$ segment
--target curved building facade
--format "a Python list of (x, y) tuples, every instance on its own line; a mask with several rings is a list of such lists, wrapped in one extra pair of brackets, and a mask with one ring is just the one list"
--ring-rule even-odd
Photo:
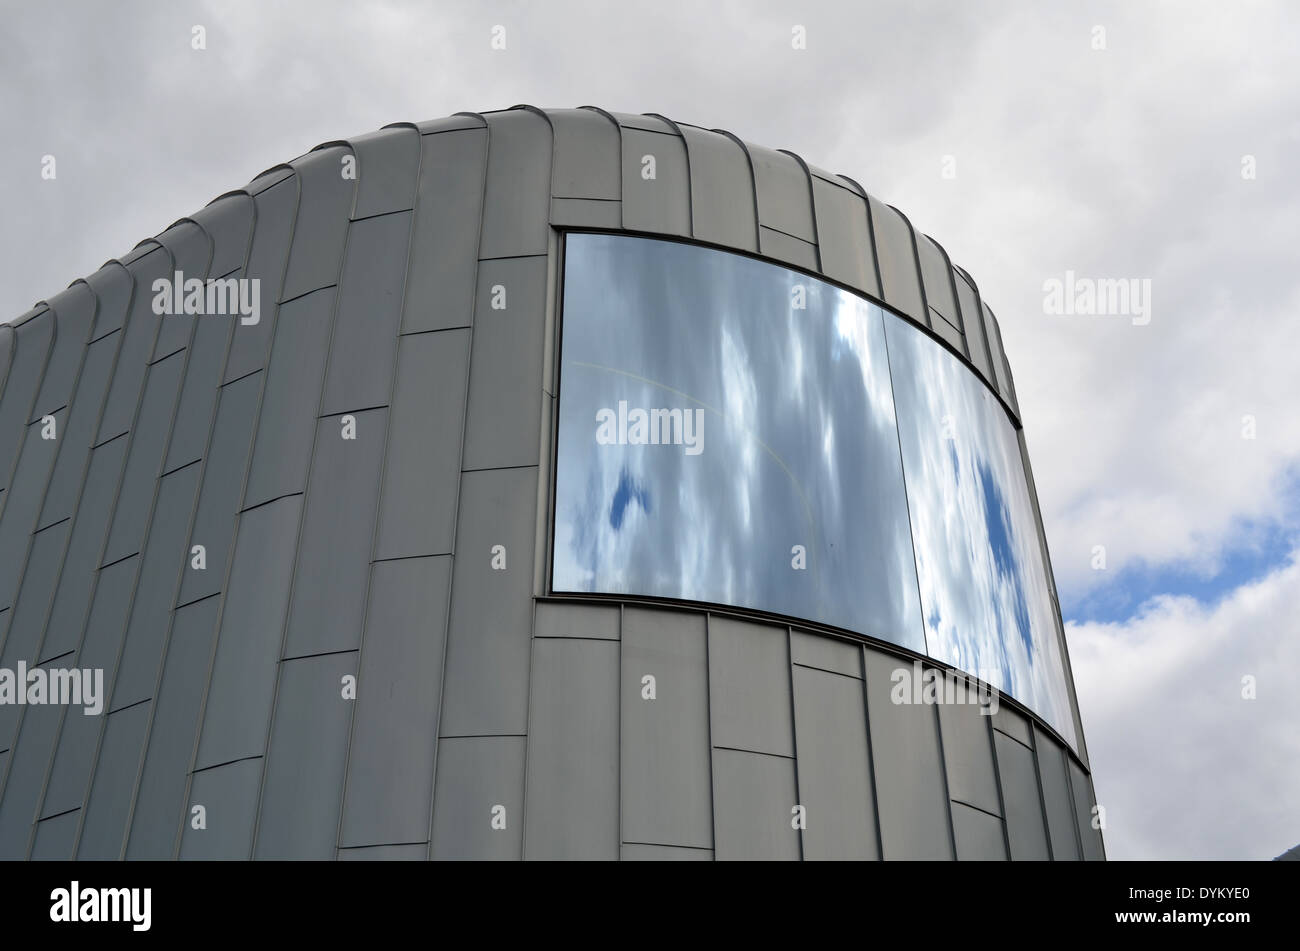
[(1103, 849), (1064, 635), (1009, 369), (995, 319), (970, 276), (894, 208), (794, 155), (656, 116), (520, 107), (394, 127), (321, 147), (226, 194), (0, 330), (0, 858), (625, 859), (1102, 859)]

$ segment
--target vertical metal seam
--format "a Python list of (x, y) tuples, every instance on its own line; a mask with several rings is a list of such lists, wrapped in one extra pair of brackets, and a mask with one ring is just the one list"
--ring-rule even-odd
[(713, 743), (712, 710), (713, 677), (711, 643), (711, 623), (712, 613), (706, 610), (703, 614), (704, 626), (705, 670), (706, 728), (706, 736), (708, 744), (710, 805), (712, 860), (718, 862), (717, 807), (715, 755), (716, 751)]
[[(446, 705), (447, 659), (452, 632), (453, 607), (455, 602), (455, 586), (456, 566), (460, 556), (458, 547), (464, 477), (464, 452), (469, 420), (469, 397), (471, 380), (473, 341), (478, 300), (478, 284), (481, 267), (482, 238), (491, 145), (491, 127), (483, 116), (475, 113), (460, 113), (474, 116), (483, 123), (484, 143), (482, 154), (482, 179), (478, 212), (478, 231), (476, 235), (474, 260), (465, 351), (465, 370), (457, 467), (452, 488), (454, 512), (451, 546), (451, 561), (448, 572), (448, 592), (443, 621), (444, 630), (437, 723), (433, 739), (434, 751), (430, 789), (429, 826), (426, 860), (432, 860), (436, 826), (438, 772)], [(521, 844), (523, 831), (523, 807), (521, 798), (520, 815), (516, 818), (521, 824)], [(525, 738), (525, 756), (528, 743)], [(421, 154), (423, 161), (423, 138)], [(417, 195), (417, 216), (419, 204)]]
[(778, 149), (778, 153), (787, 155), (794, 159), (802, 170), (807, 184), (808, 194), (808, 204), (813, 233), (813, 246), (816, 269), (819, 274), (825, 274), (821, 251), (821, 240), (817, 220), (815, 195), (814, 191), (813, 176), (804, 159), (793, 151)]
[(754, 253), (762, 255), (761, 232), (762, 227), (759, 215), (758, 198), (758, 188), (751, 154), (743, 141), (728, 130), (714, 129), (709, 130), (725, 136), (739, 147), (749, 170), (754, 219)]
[(864, 720), (866, 732), (869, 778), (872, 792), (873, 816), (877, 849), (877, 859), (883, 862), (886, 858), (883, 843), (882, 815), (878, 788), (876, 779), (875, 744), (871, 729), (870, 700), (870, 688), (868, 684), (868, 673), (869, 665), (866, 644), (859, 644), (858, 654), (862, 679), (862, 693), (864, 708)]
[(1040, 817), (1043, 824), (1043, 832), (1047, 847), (1049, 861), (1055, 861), (1055, 850), (1053, 846), (1049, 816), (1047, 810), (1047, 799), (1044, 788), (1038, 750), (1038, 730), (1031, 720), (1029, 725), (1032, 759), (1033, 760), (1040, 807)]
[[(944, 790), (952, 855), (953, 861), (960, 861), (955, 832), (955, 820), (953, 814), (953, 803), (951, 785), (948, 776), (948, 765), (946, 759), (942, 720), (940, 714), (941, 702), (933, 705), (933, 720), (938, 741), (940, 772)], [(935, 673), (937, 678), (946, 678), (945, 672), (937, 668), (931, 668)], [(942, 701), (942, 691), (939, 699)]]
[(1009, 818), (1006, 806), (996, 741), (996, 735), (993, 725), (993, 715), (984, 715), (983, 719), (987, 721), (987, 732), (990, 752), (992, 759), (995, 783), (1001, 815), (1002, 836), (1007, 860), (1011, 862), (1014, 858), (1012, 854), (1009, 832)]
[[(412, 256), (415, 250), (414, 235), (415, 212), (414, 204), (418, 199), (422, 162), (421, 138), (416, 131), (417, 160), (415, 174), (413, 202), (408, 225), (406, 259), (402, 280), (401, 298), (397, 307), (397, 318), (391, 350), (391, 372), (375, 493), (370, 550), (367, 561), (364, 591), (362, 596), (361, 627), (358, 633), (355, 680), (360, 688), (366, 633), (369, 628), (369, 609), (383, 509), (385, 478), (387, 473), (393, 421), (393, 409), (401, 351), (401, 319), (405, 312), (407, 290), (409, 286)], [(355, 733), (357, 710), (363, 696), (359, 691), (349, 712), (341, 779), (334, 851), (336, 861), (343, 846), (342, 835), (350, 781), (351, 750)], [(359, 192), (359, 185), (354, 190), (354, 211)], [(350, 220), (348, 226), (349, 232), (354, 222)]]
[[(804, 808), (804, 825), (806, 825), (807, 807), (802, 801), (801, 792), (797, 732), (797, 714), (796, 710), (791, 627), (787, 625), (785, 629), (786, 663), (787, 682), (790, 689), (790, 698), (789, 705), (795, 789), (795, 805)], [(800, 861), (805, 860), (804, 828), (796, 829)]]

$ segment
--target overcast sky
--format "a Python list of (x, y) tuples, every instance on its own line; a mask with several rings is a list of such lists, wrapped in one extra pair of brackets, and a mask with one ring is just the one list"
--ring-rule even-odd
[[(1269, 858), (1300, 842), (1300, 271), (1300, 6), (1293, 3), (818, 3), (522, 3), (135, 2), (4, 3), (0, 36), (0, 195), (0, 312), (7, 320), (252, 176), (321, 142), (370, 131), (386, 123), (527, 104), (658, 113), (799, 153), (812, 163), (851, 176), (940, 241), (973, 276), (1001, 320), (1038, 483), (1111, 858)], [(1150, 318), (1046, 315), (1043, 283), (1066, 275), (1150, 280)], [(42, 156), (56, 156), (57, 179), (41, 180)], [(506, 50), (490, 49), (491, 29), (506, 26)], [(206, 27), (206, 50), (191, 49), (193, 25)], [(807, 49), (791, 49), (793, 26), (806, 27)], [(1243, 677), (1255, 677), (1256, 700), (1243, 699)]]

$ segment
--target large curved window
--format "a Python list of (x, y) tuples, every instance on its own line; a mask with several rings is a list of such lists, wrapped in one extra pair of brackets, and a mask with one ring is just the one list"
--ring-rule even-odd
[(975, 374), (924, 334), (858, 296), (772, 263), (687, 244), (619, 235), (571, 234), (566, 238), (560, 402), (552, 586), (554, 591), (638, 595), (734, 605), (823, 623), (887, 640), (977, 674), (1031, 706), (1071, 740), (1073, 732), (1051, 606), (1014, 428)]

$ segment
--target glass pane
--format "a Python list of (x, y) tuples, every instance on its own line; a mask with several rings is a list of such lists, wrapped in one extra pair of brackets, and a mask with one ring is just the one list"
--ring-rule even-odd
[(904, 320), (885, 314), (886, 328), (929, 655), (976, 675), (1033, 708), (1074, 745), (1074, 731), (1053, 605), (1015, 430), (999, 402), (969, 368)]
[(566, 239), (566, 254), (553, 589), (563, 591), (633, 594), (743, 606), (842, 627), (924, 652), (920, 608), (880, 308), (821, 281), (772, 264), (692, 245), (622, 236), (572, 234)]

